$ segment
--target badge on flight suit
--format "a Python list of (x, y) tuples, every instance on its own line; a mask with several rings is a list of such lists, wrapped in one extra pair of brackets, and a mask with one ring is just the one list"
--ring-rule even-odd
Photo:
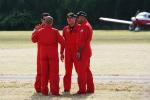
[(70, 32), (70, 29), (67, 28), (67, 32)]
[(83, 32), (85, 30), (81, 29), (80, 32)]

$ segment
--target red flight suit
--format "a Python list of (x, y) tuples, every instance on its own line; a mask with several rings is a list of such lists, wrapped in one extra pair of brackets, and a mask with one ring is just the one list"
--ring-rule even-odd
[[(37, 70), (36, 79), (34, 85), (34, 87), (37, 92), (41, 92), (41, 71), (40, 58), (40, 50), (39, 52), (40, 48), (40, 47), (38, 43), (37, 44)], [(44, 26), (41, 24), (37, 25), (36, 25), (34, 29), (34, 30), (38, 30), (42, 28)]]
[(50, 90), (53, 96), (59, 94), (59, 66), (58, 49), (58, 42), (60, 43), (62, 47), (61, 48), (64, 46), (64, 40), (62, 36), (60, 35), (58, 30), (49, 25), (45, 25), (44, 27), (34, 32), (33, 32), (32, 36), (32, 40), (35, 44), (37, 41), (40, 47), (40, 52), (39, 50), (40, 55), (41, 71), (41, 93), (44, 95), (48, 95), (48, 81), (50, 81)]
[(90, 93), (94, 93), (94, 87), (93, 78), (90, 68), (90, 58), (92, 55), (92, 50), (90, 44), (90, 43), (92, 39), (92, 33), (93, 31), (91, 26), (86, 19), (81, 25), (79, 34), (80, 34), (79, 44), (79, 48), (82, 48), (81, 57), (80, 62), (79, 60), (78, 73), (78, 81), (79, 89), (78, 93), (80, 94), (88, 92)]
[(72, 29), (69, 25), (64, 27), (63, 32), (63, 36), (65, 40), (65, 75), (63, 79), (64, 86), (64, 90), (66, 91), (70, 91), (71, 85), (71, 79), (72, 73), (73, 63), (76, 71), (77, 73), (77, 66), (78, 62), (76, 56), (76, 55), (78, 48), (77, 44), (78, 44), (79, 28), (80, 25), (76, 24)]

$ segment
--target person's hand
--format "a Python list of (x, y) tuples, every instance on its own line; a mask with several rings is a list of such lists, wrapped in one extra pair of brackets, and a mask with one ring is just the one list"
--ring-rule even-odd
[(63, 63), (64, 61), (64, 54), (61, 54), (60, 58)]
[(76, 56), (78, 61), (80, 61), (81, 57), (81, 53), (79, 52), (77, 52)]
[(34, 29), (36, 30), (40, 28), (42, 26), (39, 24), (37, 25), (36, 25)]

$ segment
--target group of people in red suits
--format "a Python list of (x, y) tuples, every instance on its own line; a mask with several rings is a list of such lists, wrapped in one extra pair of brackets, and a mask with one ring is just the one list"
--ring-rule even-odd
[[(41, 17), (41, 24), (36, 26), (35, 27), (31, 38), (33, 43), (37, 43), (37, 71), (36, 80), (34, 85), (36, 92), (41, 93), (46, 96), (48, 95), (50, 91), (52, 95), (60, 95), (59, 92), (59, 59), (58, 46), (58, 42), (60, 45), (60, 60), (65, 63), (65, 74), (63, 80), (64, 89), (64, 93), (70, 93), (71, 85), (71, 80), (73, 65), (74, 65), (77, 75), (79, 90), (74, 94), (77, 95), (93, 93), (95, 89), (93, 81), (93, 77), (92, 73), (90, 69), (90, 59), (92, 55), (92, 51), (90, 43), (91, 43), (92, 38), (93, 30), (87, 19), (87, 15), (88, 14), (83, 11), (79, 11), (79, 12), (75, 14), (71, 12), (67, 14), (66, 18), (67, 20), (68, 25), (64, 27), (62, 35), (59, 33), (58, 29), (54, 28), (53, 25), (53, 17), (50, 16), (49, 13), (43, 13)], [(48, 88), (48, 84), (50, 81), (50, 90)]]

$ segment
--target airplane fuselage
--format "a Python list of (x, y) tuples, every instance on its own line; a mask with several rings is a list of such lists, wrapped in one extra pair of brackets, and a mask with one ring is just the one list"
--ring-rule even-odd
[(139, 13), (136, 17), (132, 17), (131, 19), (133, 23), (133, 24), (141, 26), (146, 25), (150, 25), (150, 13), (146, 12), (143, 12)]

